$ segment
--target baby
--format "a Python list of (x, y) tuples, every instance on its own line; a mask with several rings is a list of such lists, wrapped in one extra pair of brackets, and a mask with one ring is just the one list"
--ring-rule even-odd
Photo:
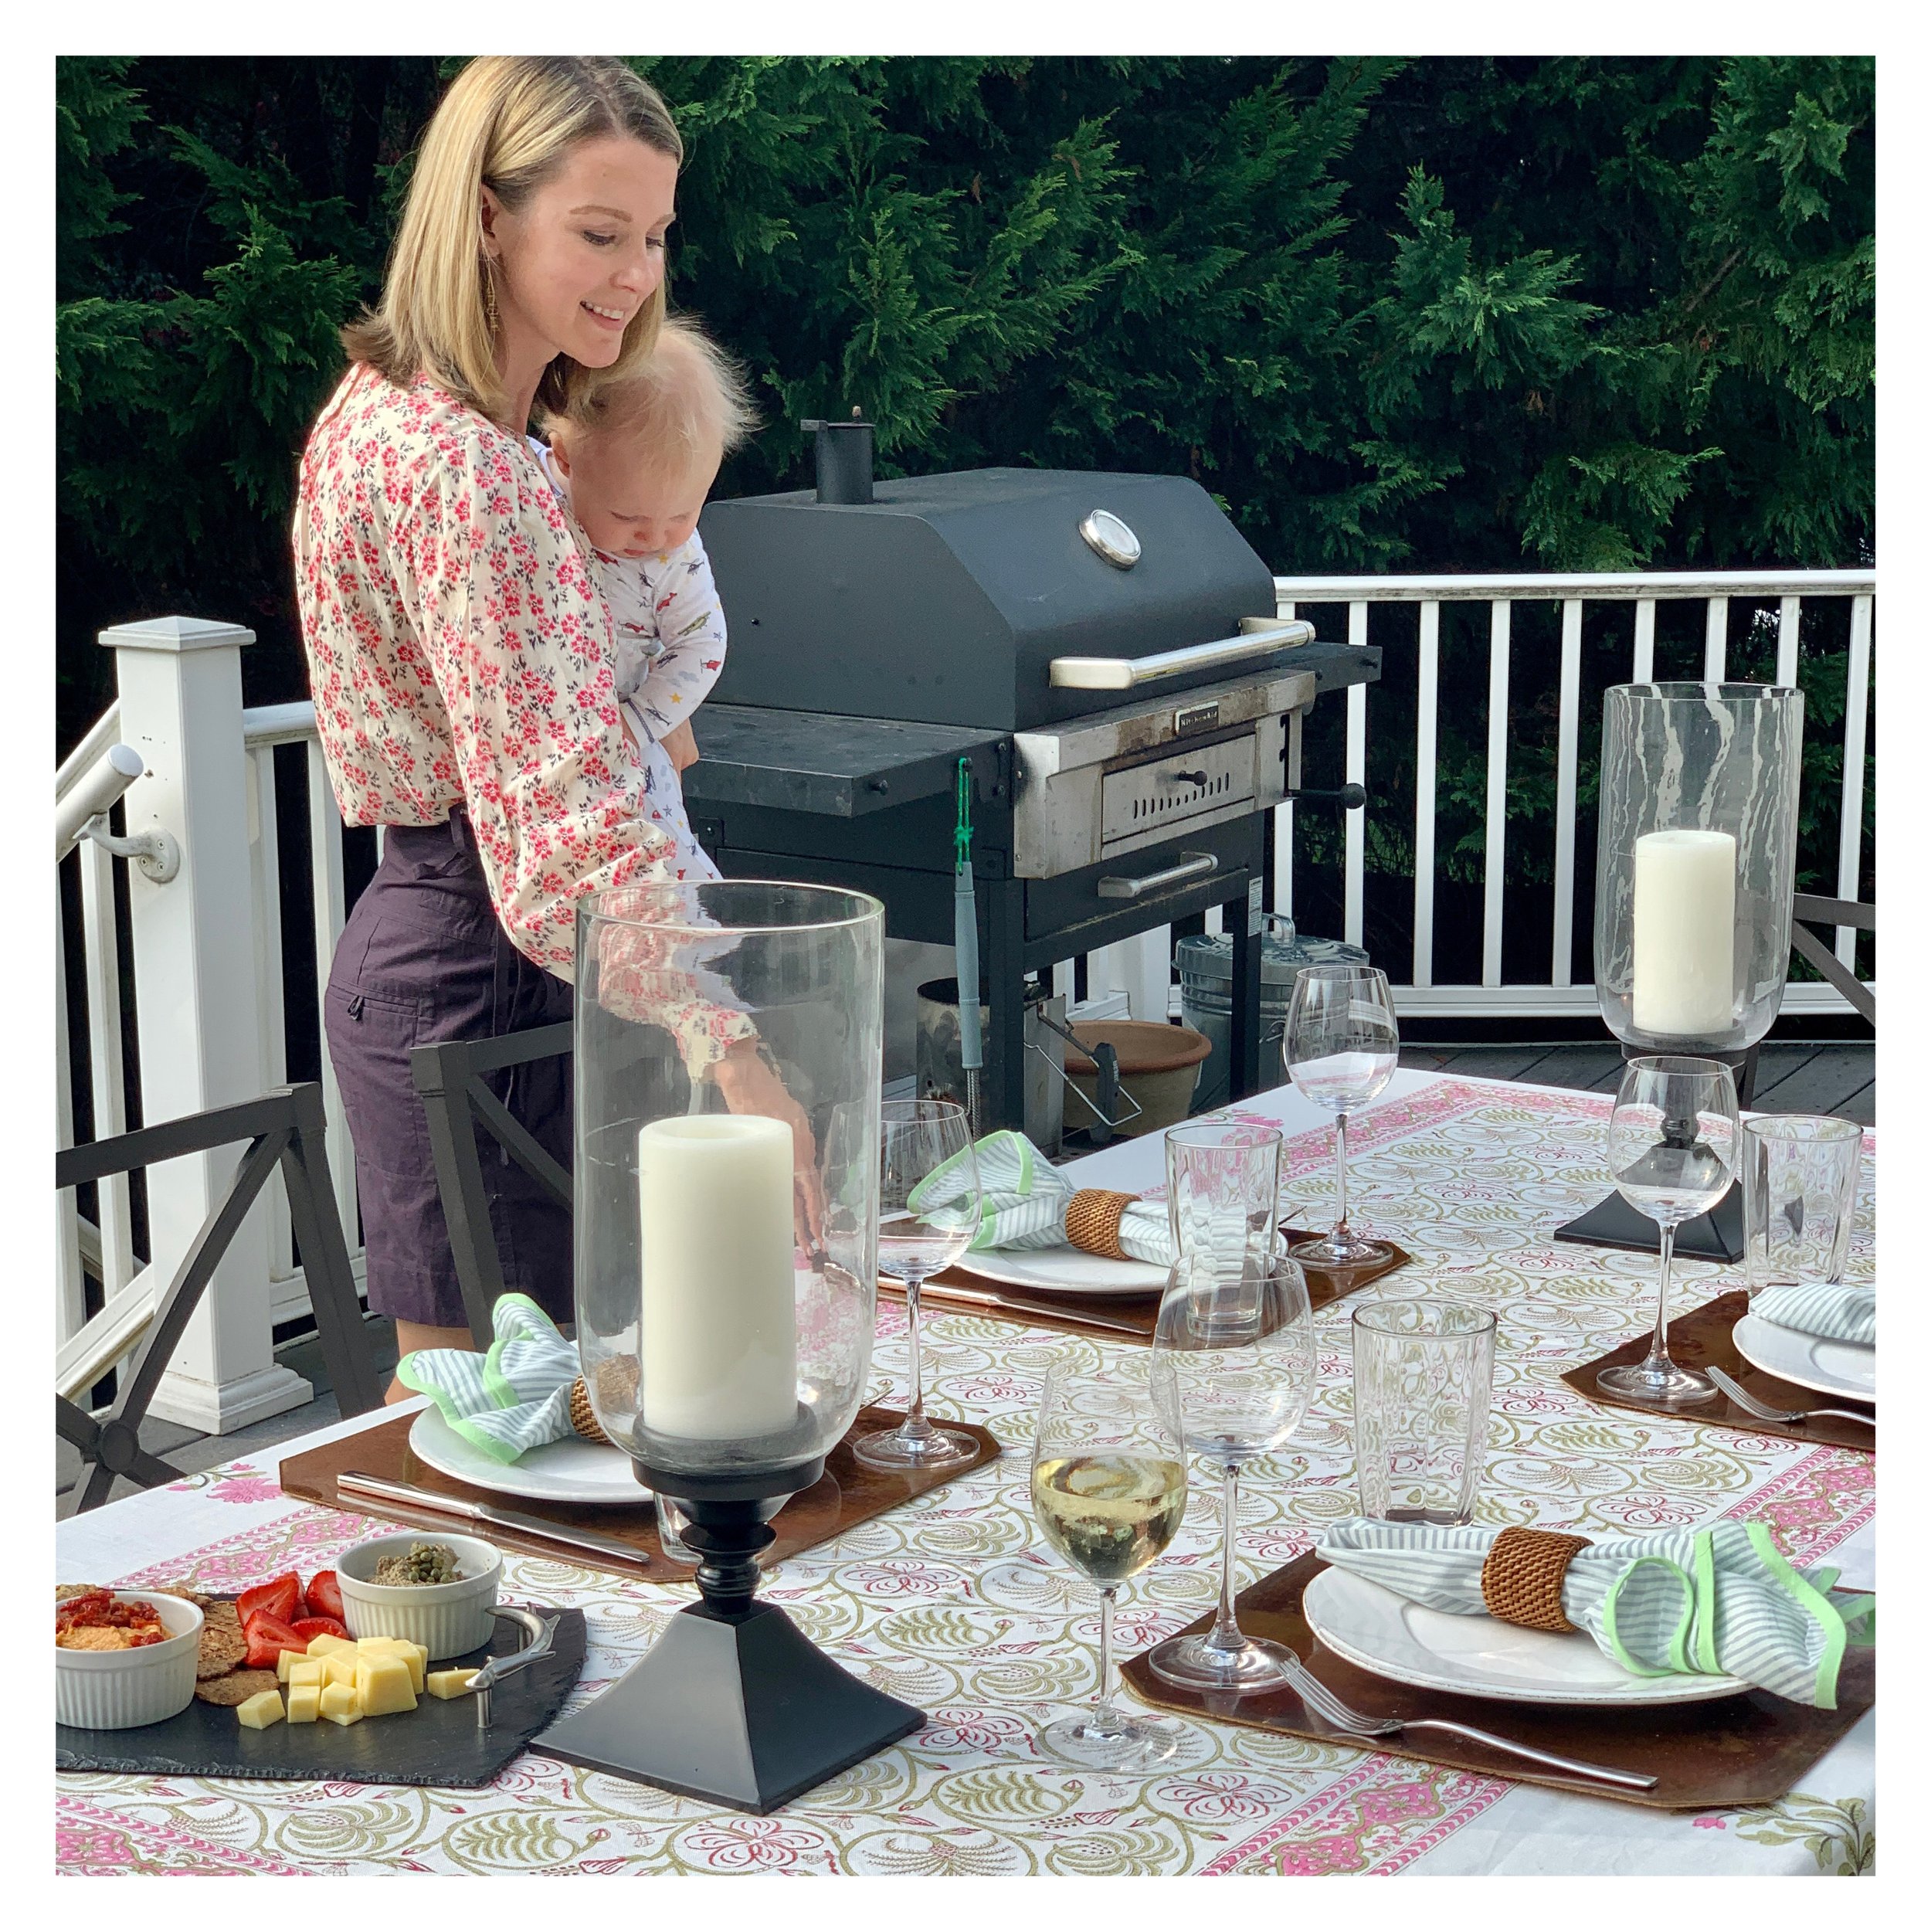
[(714, 881), (721, 875), (691, 832), (672, 751), (721, 671), (727, 643), (725, 620), (696, 522), (725, 456), (748, 436), (755, 421), (741, 376), (716, 346), (689, 323), (667, 318), (651, 360), (638, 375), (597, 392), (581, 414), (543, 419), (548, 445), (532, 439), (533, 450), (594, 547), (615, 625), (616, 694), (643, 763), (647, 814), (675, 840), (677, 878)]

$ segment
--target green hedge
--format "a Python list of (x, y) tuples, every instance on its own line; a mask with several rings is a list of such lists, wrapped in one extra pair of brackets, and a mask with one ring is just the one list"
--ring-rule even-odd
[[(669, 59), (640, 61), (676, 109), (689, 147), (672, 256), (673, 294), (748, 363), (763, 399), (765, 430), (720, 481), (726, 494), (796, 485), (804, 474), (799, 417), (865, 409), (887, 474), (993, 463), (1187, 472), (1203, 481), (1278, 572), (1851, 565), (1872, 555), (1873, 65), (1868, 59)], [(102, 623), (168, 608), (236, 618), (256, 627), (251, 698), (301, 692), (285, 541), (296, 450), (338, 370), (337, 325), (375, 289), (409, 154), (453, 62), (387, 59), (65, 59), (58, 63), (60, 737), (69, 742), (104, 701), (107, 667), (90, 641)], [(1541, 825), (1553, 793), (1539, 754), (1526, 758), (1510, 810)], [(1399, 874), (1407, 841), (1384, 826), (1369, 864)], [(1471, 716), (1486, 686), (1444, 690), (1444, 716)], [(1472, 781), (1469, 755), (1447, 745), (1444, 786)]]

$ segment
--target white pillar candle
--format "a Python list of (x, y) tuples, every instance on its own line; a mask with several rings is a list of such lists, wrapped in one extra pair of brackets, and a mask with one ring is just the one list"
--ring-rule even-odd
[(712, 1441), (767, 1435), (791, 1428), (796, 1418), (796, 1334), (794, 1308), (792, 1132), (784, 1122), (754, 1115), (694, 1115), (659, 1119), (643, 1127), (638, 1139), (642, 1272), (642, 1423), (653, 1434)]
[(1733, 836), (1713, 830), (1661, 830), (1634, 841), (1632, 1018), (1636, 1029), (1650, 1035), (1705, 1039), (1727, 1034), (1732, 1027), (1736, 846)]

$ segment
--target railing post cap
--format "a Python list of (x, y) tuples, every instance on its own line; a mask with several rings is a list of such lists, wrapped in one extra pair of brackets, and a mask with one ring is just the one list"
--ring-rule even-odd
[(98, 633), (99, 643), (112, 650), (140, 650), (176, 653), (225, 647), (239, 647), (255, 642), (256, 633), (248, 628), (222, 621), (171, 615), (107, 628)]

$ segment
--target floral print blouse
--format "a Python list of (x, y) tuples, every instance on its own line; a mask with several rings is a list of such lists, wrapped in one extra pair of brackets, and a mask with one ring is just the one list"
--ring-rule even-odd
[[(572, 976), (576, 901), (603, 888), (675, 878), (674, 844), (646, 813), (643, 771), (623, 732), (614, 688), (613, 623), (583, 540), (525, 443), (425, 377), (404, 388), (360, 365), (347, 378), (312, 430), (302, 457), (294, 539), (298, 604), (321, 741), (338, 804), (350, 824), (435, 825), (466, 806), (497, 916), (518, 949), (562, 978)], [(676, 976), (638, 957), (655, 1020), (671, 1027), (693, 1067), (755, 1032), (748, 1017), (677, 993)]]

